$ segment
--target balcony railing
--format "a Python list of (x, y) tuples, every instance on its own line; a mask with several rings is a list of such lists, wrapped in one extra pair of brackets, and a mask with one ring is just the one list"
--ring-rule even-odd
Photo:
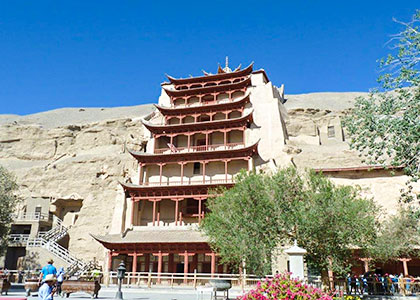
[(236, 99), (226, 98), (227, 99), (213, 100), (209, 100), (201, 102), (196, 102), (190, 103), (184, 104), (186, 103), (173, 103), (171, 104), (171, 108), (186, 108), (190, 107), (207, 106), (218, 104), (222, 104), (232, 102), (236, 100), (237, 98)]
[(219, 184), (234, 183), (233, 179), (219, 179), (199, 180), (193, 180), (189, 178), (184, 179), (186, 180), (180, 181), (172, 181), (152, 182), (144, 182), (139, 185), (146, 186), (171, 186), (190, 185), (213, 184)]
[(163, 154), (178, 153), (199, 152), (207, 151), (224, 150), (229, 150), (236, 149), (241, 147), (245, 147), (243, 142), (238, 142), (240, 143), (230, 143), (225, 145), (223, 144), (208, 145), (184, 147), (174, 147), (173, 149), (167, 148), (165, 148), (155, 149), (155, 154)]
[(20, 244), (27, 243), (27, 242), (29, 238), (29, 234), (9, 234), (9, 242), (12, 244)]
[(13, 214), (12, 217), (15, 221), (50, 221), (53, 219), (51, 218), (50, 218), (49, 214), (35, 213), (16, 213), (18, 214)]

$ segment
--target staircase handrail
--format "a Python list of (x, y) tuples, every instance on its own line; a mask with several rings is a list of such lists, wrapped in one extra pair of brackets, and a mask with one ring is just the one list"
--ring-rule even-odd
[(36, 238), (32, 239), (28, 239), (27, 244), (28, 247), (39, 247), (47, 249), (49, 251), (65, 261), (70, 264), (76, 263), (80, 267), (84, 267), (85, 263), (78, 259), (69, 252), (68, 250), (57, 243), (53, 241), (48, 241), (43, 238)]
[(39, 221), (42, 220), (48, 221), (49, 220), (49, 216), (50, 215), (37, 212), (35, 213), (24, 213), (20, 212), (22, 213), (16, 213), (12, 214), (12, 218), (15, 220), (35, 221)]

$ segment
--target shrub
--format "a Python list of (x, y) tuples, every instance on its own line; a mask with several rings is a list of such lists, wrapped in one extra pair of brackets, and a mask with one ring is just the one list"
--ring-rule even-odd
[(333, 300), (332, 296), (317, 288), (307, 285), (296, 279), (292, 279), (289, 272), (282, 274), (277, 274), (273, 279), (269, 278), (263, 281), (258, 282), (256, 289), (252, 290), (246, 294), (237, 298), (237, 300), (275, 300), (279, 299), (302, 300), (314, 300), (318, 299), (323, 300)]

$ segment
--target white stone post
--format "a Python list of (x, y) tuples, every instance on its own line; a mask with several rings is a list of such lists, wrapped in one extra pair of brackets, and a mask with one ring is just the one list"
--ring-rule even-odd
[(304, 261), (303, 257), (307, 252), (306, 250), (297, 246), (297, 242), (296, 239), (294, 244), (295, 245), (290, 248), (285, 250), (285, 252), (289, 257), (289, 261), (290, 271), (292, 274), (292, 278), (296, 278), (302, 280), (304, 280)]

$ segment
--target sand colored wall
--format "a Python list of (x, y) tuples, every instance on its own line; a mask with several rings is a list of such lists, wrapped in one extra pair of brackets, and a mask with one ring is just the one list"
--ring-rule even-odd
[(254, 123), (248, 131), (246, 136), (247, 140), (247, 144), (251, 144), (260, 139), (258, 150), (262, 160), (257, 164), (262, 164), (272, 159), (276, 159), (286, 164), (289, 160), (282, 151), (284, 147), (286, 134), (285, 129), (282, 124), (282, 119), (286, 114), (286, 113), (280, 99), (275, 97), (274, 88), (271, 83), (272, 82), (265, 83), (262, 74), (252, 74), (252, 84), (250, 98), (253, 110)]

